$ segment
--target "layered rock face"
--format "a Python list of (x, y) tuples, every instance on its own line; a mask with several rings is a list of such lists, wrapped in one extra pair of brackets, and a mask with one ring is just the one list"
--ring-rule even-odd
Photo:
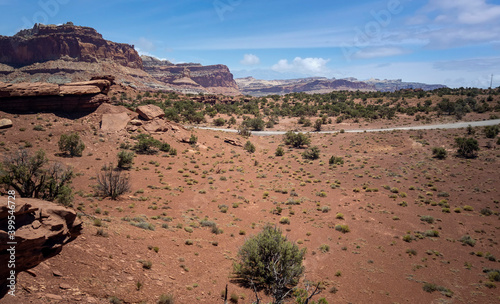
[(41, 25), (37, 24), (31, 29), (21, 31), (12, 37), (0, 36), (0, 62), (10, 66), (18, 68), (40, 62), (62, 59), (72, 59), (83, 62), (97, 62), (105, 60), (111, 60), (123, 66), (133, 68), (142, 69), (142, 60), (132, 45), (117, 43), (105, 40), (97, 31), (89, 27), (75, 26), (70, 23), (58, 26), (52, 25)]
[(109, 76), (99, 78), (97, 77), (89, 81), (70, 83), (60, 85), (48, 83), (4, 83), (0, 82), (0, 110), (5, 111), (25, 112), (40, 111), (68, 111), (66, 112), (94, 110), (103, 103), (109, 101), (107, 94), (111, 85), (113, 84), (113, 78)]
[(152, 57), (146, 56), (141, 56), (144, 64), (144, 70), (154, 77), (157, 80), (168, 84), (189, 86), (203, 88), (207, 89), (211, 93), (223, 93), (231, 95), (240, 94), (238, 86), (234, 80), (232, 75), (228, 67), (224, 65), (215, 65), (203, 66), (197, 63), (173, 64), (168, 61), (162, 61)]
[(13, 214), (15, 217), (15, 246), (8, 244), (9, 236), (7, 232), (9, 223), (10, 210), (7, 204), (0, 205), (0, 262), (2, 266), (0, 269), (0, 298), (6, 293), (7, 279), (10, 275), (10, 270), (7, 266), (12, 260), (12, 252), (15, 256), (15, 270), (16, 274), (20, 272), (34, 267), (43, 261), (52, 257), (59, 253), (62, 249), (62, 247), (73, 240), (79, 235), (82, 228), (82, 222), (78, 219), (74, 210), (63, 207), (50, 202), (35, 199), (15, 198), (15, 208)]
[(251, 77), (235, 79), (244, 95), (263, 96), (271, 94), (277, 94), (281, 95), (289, 93), (299, 92), (314, 93), (328, 93), (332, 91), (346, 90), (349, 91), (374, 91), (376, 90), (375, 86), (357, 80), (339, 79), (330, 79), (323, 77), (317, 77), (283, 80), (273, 80), (271, 81), (255, 79)]

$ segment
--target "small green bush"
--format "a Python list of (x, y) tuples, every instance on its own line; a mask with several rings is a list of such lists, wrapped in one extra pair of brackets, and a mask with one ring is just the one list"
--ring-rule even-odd
[(343, 233), (347, 233), (351, 231), (350, 230), (348, 226), (349, 225), (340, 225), (340, 224), (335, 226), (335, 230), (339, 231)]
[(300, 133), (294, 133), (293, 131), (289, 131), (285, 134), (284, 139), (284, 144), (292, 146), (296, 148), (300, 148), (302, 147), (310, 144), (310, 138), (306, 134)]
[(118, 153), (118, 167), (122, 169), (128, 169), (132, 166), (133, 160), (135, 156), (135, 152), (123, 150)]
[(477, 140), (472, 138), (455, 138), (455, 141), (457, 149), (457, 154), (460, 156), (467, 158), (472, 158), (476, 157), (476, 152), (479, 151), (479, 146)]
[(340, 165), (344, 164), (344, 161), (342, 157), (331, 156), (329, 160), (329, 164), (332, 165)]
[(463, 235), (459, 241), (463, 243), (465, 245), (470, 245), (468, 246), (474, 247), (476, 242), (476, 240), (472, 238), (472, 237), (468, 235)]
[(438, 159), (445, 159), (447, 156), (447, 152), (445, 148), (441, 147), (436, 147), (432, 148), (433, 157), (437, 158)]
[(302, 153), (302, 157), (305, 159), (314, 160), (318, 159), (320, 156), (320, 151), (318, 147), (316, 146), (315, 146), (308, 149)]
[(280, 146), (278, 146), (275, 153), (276, 156), (283, 156), (285, 152), (284, 153), (284, 149)]
[(64, 153), (68, 153), (71, 156), (81, 156), (84, 149), (85, 149), (85, 145), (78, 135), (78, 133), (73, 133), (69, 134), (62, 134), (60, 137), (58, 144), (59, 150)]
[(254, 153), (256, 150), (255, 146), (249, 141), (247, 141), (244, 146), (244, 150), (248, 151), (250, 153)]

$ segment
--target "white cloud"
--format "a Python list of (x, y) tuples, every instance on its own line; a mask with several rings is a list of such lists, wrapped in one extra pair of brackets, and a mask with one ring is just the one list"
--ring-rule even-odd
[(384, 57), (396, 56), (406, 54), (410, 51), (397, 47), (374, 47), (372, 48), (365, 48), (361, 49), (353, 55), (353, 58), (358, 59), (368, 59)]
[(314, 76), (322, 76), (327, 75), (331, 72), (326, 65), (331, 59), (315, 58), (306, 58), (296, 57), (291, 63), (286, 59), (281, 59), (274, 65), (270, 68), (274, 71), (284, 73), (289, 73), (291, 72)]
[(140, 50), (145, 53), (148, 52), (155, 51), (156, 49), (156, 47), (154, 43), (150, 40), (144, 37), (140, 37), (139, 39), (132, 42), (132, 43), (135, 47), (135, 49), (139, 51)]
[(427, 42), (428, 48), (448, 48), (459, 47), (467, 45), (490, 44), (496, 40), (500, 40), (500, 5), (487, 3), (486, 0), (429, 0), (415, 15), (407, 19), (409, 25), (414, 25), (421, 26), (422, 31), (416, 35), (416, 38)]
[(500, 17), (500, 5), (487, 4), (485, 0), (430, 0), (428, 4), (424, 9), (424, 12), (436, 12), (440, 13), (435, 20), (439, 22), (453, 22), (457, 21), (462, 24), (480, 24), (489, 22)]
[(260, 59), (256, 55), (250, 54), (245, 54), (243, 60), (240, 61), (241, 64), (246, 65), (256, 65), (260, 64)]

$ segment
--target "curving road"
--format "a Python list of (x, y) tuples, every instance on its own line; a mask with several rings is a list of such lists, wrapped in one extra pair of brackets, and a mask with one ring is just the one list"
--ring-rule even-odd
[[(480, 127), (500, 124), (500, 119), (493, 120), (478, 121), (466, 122), (462, 122), (442, 124), (424, 125), (416, 126), (394, 127), (390, 128), (370, 129), (361, 129), (345, 130), (346, 133), (380, 132), (398, 130), (419, 130), (442, 129), (450, 129), (465, 128), (470, 125), (473, 127)], [(252, 131), (252, 135), (262, 136), (281, 135), (286, 133), (286, 131)], [(238, 131), (233, 129), (229, 129), (206, 127), (198, 127), (194, 126), (194, 128), (211, 130), (227, 132), (233, 133), (237, 133)], [(322, 134), (335, 133), (340, 132), (337, 130), (328, 131), (312, 132)], [(308, 133), (306, 132), (300, 132), (303, 133)]]

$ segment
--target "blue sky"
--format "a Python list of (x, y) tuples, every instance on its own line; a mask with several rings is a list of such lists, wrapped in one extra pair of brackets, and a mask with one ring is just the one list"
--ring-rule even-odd
[(257, 78), (276, 79), (315, 76), (342, 78), (355, 77), (361, 80), (372, 78), (438, 83), (454, 87), (489, 87), (491, 74), (494, 74), (494, 87), (500, 86), (500, 0), (387, 0), (377, 1), (289, 0), (285, 1), (237, 0), (181, 0), (177, 1), (161, 0), (140, 1), (136, 0), (0, 0), (0, 35), (14, 35), (19, 29), (30, 27), (36, 22), (58, 24), (70, 21), (77, 25), (93, 27), (108, 40), (133, 44), (139, 52), (175, 62), (198, 62), (204, 64), (226, 64), (236, 77), (253, 76)]

